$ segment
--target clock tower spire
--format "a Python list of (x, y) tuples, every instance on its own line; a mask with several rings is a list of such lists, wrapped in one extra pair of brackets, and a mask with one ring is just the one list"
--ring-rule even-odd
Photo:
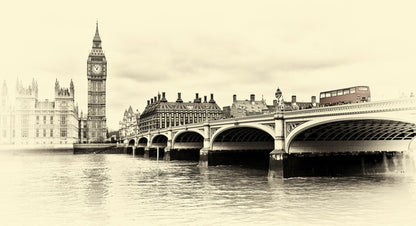
[(101, 39), (99, 33), (98, 26), (98, 22), (97, 20), (95, 34), (93, 40), (93, 45), (87, 60), (87, 68), (88, 90), (88, 106), (87, 123), (88, 133), (87, 138), (89, 143), (99, 142), (103, 142), (106, 138), (107, 129), (106, 122), (106, 87), (107, 67), (107, 63), (105, 55), (102, 49), (101, 43)]
[(97, 48), (101, 49), (101, 39), (99, 34), (98, 25), (98, 20), (96, 23), (96, 30), (95, 35), (93, 41), (93, 48)]

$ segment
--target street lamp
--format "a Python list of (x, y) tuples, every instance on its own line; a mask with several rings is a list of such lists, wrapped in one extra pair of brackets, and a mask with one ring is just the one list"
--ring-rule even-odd
[(283, 110), (282, 105), (282, 99), (281, 101), (282, 97), (282, 92), (279, 87), (278, 87), (275, 93), (275, 97), (277, 98), (277, 106), (279, 110)]

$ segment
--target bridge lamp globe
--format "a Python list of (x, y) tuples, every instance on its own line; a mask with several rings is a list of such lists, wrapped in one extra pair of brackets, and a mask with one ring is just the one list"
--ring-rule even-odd
[(280, 88), (277, 88), (276, 93), (275, 91), (275, 96), (277, 100), (277, 105), (280, 106), (281, 106), (282, 90), (281, 92)]
[(279, 100), (282, 96), (282, 92), (281, 92), (280, 88), (277, 88), (277, 89), (275, 93), (275, 97)]

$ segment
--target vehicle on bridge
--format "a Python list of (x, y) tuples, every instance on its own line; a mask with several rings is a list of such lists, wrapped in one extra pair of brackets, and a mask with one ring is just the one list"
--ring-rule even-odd
[(365, 102), (370, 102), (371, 100), (371, 94), (369, 86), (357, 86), (353, 87), (345, 88), (341, 89), (333, 90), (322, 92), (320, 94), (320, 105), (323, 106), (331, 106), (336, 105), (356, 103)]

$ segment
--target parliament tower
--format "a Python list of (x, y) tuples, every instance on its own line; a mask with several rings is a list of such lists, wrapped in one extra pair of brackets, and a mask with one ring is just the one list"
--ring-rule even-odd
[(98, 23), (97, 21), (95, 36), (94, 36), (92, 49), (88, 57), (87, 66), (88, 90), (88, 104), (87, 127), (88, 140), (90, 143), (99, 142), (103, 142), (106, 138), (107, 129), (106, 122), (106, 88), (107, 66), (105, 55), (102, 49), (101, 42), (98, 29)]

